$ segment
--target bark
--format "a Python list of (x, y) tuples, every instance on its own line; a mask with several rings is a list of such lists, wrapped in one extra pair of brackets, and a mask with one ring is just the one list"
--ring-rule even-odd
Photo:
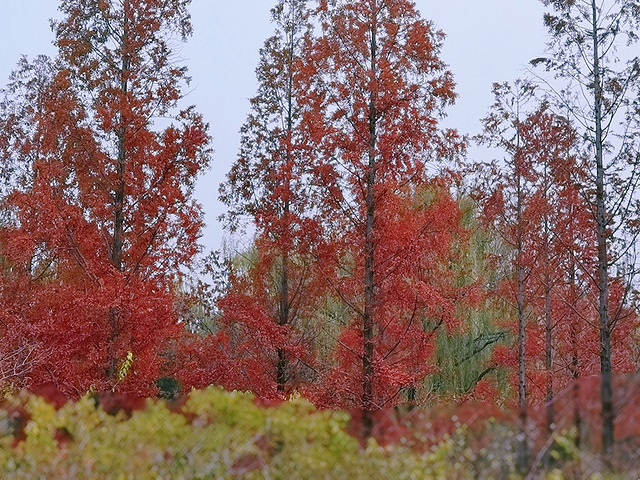
[[(286, 137), (287, 141), (286, 146), (285, 158), (288, 165), (292, 161), (290, 140), (293, 133), (293, 73), (295, 58), (295, 29), (291, 29), (289, 33), (288, 58), (288, 69), (287, 88)], [(287, 326), (290, 322), (290, 313), (291, 307), (289, 295), (289, 252), (285, 250), (282, 254), (282, 262), (280, 276), (280, 284), (279, 315), (278, 322), (280, 326)], [(277, 390), (280, 394), (285, 391), (288, 378), (288, 361), (284, 349), (279, 348), (277, 351)], [(288, 199), (284, 203), (282, 216), (286, 220), (290, 214), (290, 203)], [(289, 179), (287, 181), (287, 191), (290, 191)], [(293, 9), (296, 7), (291, 5), (291, 14), (294, 15)], [(286, 248), (289, 247), (287, 243)]]
[[(573, 416), (575, 431), (575, 436), (574, 443), (577, 450), (580, 451), (582, 442), (582, 421), (580, 399), (580, 387), (579, 383), (580, 375), (580, 360), (578, 345), (578, 329), (575, 317), (570, 322), (571, 361), (569, 367), (571, 375), (573, 410)], [(570, 291), (570, 299), (577, 304), (578, 294), (576, 284), (576, 271), (577, 269), (575, 260), (572, 256), (569, 279)], [(581, 478), (581, 468), (579, 459), (576, 466), (575, 474), (576, 478)]]
[[(580, 379), (579, 364), (578, 335), (576, 322), (573, 319), (570, 324), (570, 338), (572, 351), (570, 369), (572, 382), (574, 415), (574, 423), (576, 430), (575, 446), (580, 450), (581, 442), (582, 420), (580, 410), (579, 387), (579, 377)], [(576, 272), (575, 261), (572, 261), (570, 278), (572, 293), (571, 298), (575, 301), (577, 295), (575, 291)]]
[[(365, 301), (363, 317), (363, 393), (362, 397), (363, 415), (363, 439), (369, 438), (373, 427), (372, 412), (375, 408), (373, 400), (374, 370), (374, 345), (373, 341), (374, 333), (375, 283), (374, 275), (375, 269), (375, 223), (376, 201), (374, 188), (376, 180), (376, 125), (377, 121), (376, 100), (376, 91), (371, 91), (369, 105), (369, 149), (368, 168), (366, 176), (366, 214), (365, 237), (365, 269), (364, 273)], [(371, 61), (370, 68), (370, 76), (375, 80), (377, 65), (377, 45), (376, 0), (371, 0), (372, 22), (370, 48)]]
[(549, 231), (548, 222), (545, 218), (545, 237), (544, 241), (545, 261), (544, 295), (545, 299), (544, 313), (545, 321), (545, 369), (547, 374), (545, 398), (547, 419), (547, 434), (551, 436), (554, 423), (554, 416), (553, 399), (554, 395), (553, 388), (553, 335), (552, 311), (551, 296), (552, 289), (551, 286), (551, 277), (549, 271), (551, 267), (550, 263), (549, 244)]
[[(526, 333), (525, 290), (525, 271), (523, 263), (524, 246), (523, 241), (523, 200), (522, 175), (520, 171), (519, 159), (515, 157), (516, 163), (517, 198), (516, 225), (516, 260), (517, 294), (518, 338), (518, 382), (519, 416), (521, 430), (520, 435), (520, 442), (517, 448), (517, 467), (519, 472), (523, 474), (528, 473), (529, 456), (528, 451), (527, 424), (526, 353), (525, 349)], [(520, 145), (520, 135), (518, 126), (516, 156), (519, 155)]]
[[(123, 271), (124, 226), (125, 184), (127, 153), (126, 137), (127, 133), (126, 122), (127, 120), (120, 111), (120, 127), (117, 133), (116, 186), (113, 196), (114, 206), (114, 223), (111, 250), (111, 262), (117, 271)], [(118, 361), (116, 345), (120, 332), (119, 318), (120, 314), (117, 307), (110, 307), (109, 312), (109, 324), (110, 332), (108, 340), (108, 356), (107, 377), (111, 380), (116, 380), (118, 372)], [(121, 62), (120, 83), (121, 95), (126, 96), (128, 92), (128, 76), (130, 68), (130, 59), (127, 54), (128, 18), (129, 12), (128, 3), (125, 3), (124, 10), (122, 48), (125, 53)]]
[(107, 378), (112, 381), (118, 380), (117, 378), (119, 367), (119, 362), (116, 345), (120, 334), (120, 314), (117, 307), (113, 307), (109, 309), (108, 319), (109, 317), (109, 336), (107, 340)]
[[(119, 119), (120, 123), (120, 127), (117, 133), (116, 186), (113, 198), (114, 202), (114, 226), (111, 251), (111, 262), (118, 271), (122, 271), (123, 267), (122, 261), (122, 257), (124, 242), (124, 222), (125, 186), (127, 151), (126, 139), (127, 131), (126, 123), (127, 121), (121, 110)], [(120, 88), (122, 96), (126, 97), (128, 90), (128, 79), (130, 67), (130, 59), (127, 53), (128, 19), (129, 12), (128, 3), (125, 3), (124, 10), (124, 27), (122, 41), (122, 49), (124, 53), (121, 64), (120, 81)]]
[(122, 256), (124, 243), (124, 214), (125, 192), (126, 156), (126, 129), (123, 127), (118, 134), (118, 148), (116, 168), (117, 180), (117, 185), (114, 194), (114, 227), (112, 240), (111, 257), (111, 262), (118, 272), (123, 270)]
[(605, 171), (603, 157), (602, 107), (602, 92), (597, 25), (597, 8), (595, 0), (592, 0), (593, 54), (594, 106), (596, 165), (596, 217), (598, 244), (598, 256), (599, 326), (600, 334), (601, 398), (602, 444), (604, 456), (608, 455), (614, 442), (614, 415), (612, 395), (611, 348), (609, 317), (609, 273), (607, 220), (605, 183)]
[[(289, 317), (290, 305), (288, 292), (289, 288), (288, 269), (288, 259), (287, 255), (283, 255), (280, 288), (279, 325), (284, 326), (289, 323)], [(277, 361), (277, 390), (280, 394), (285, 391), (287, 380), (287, 370), (288, 364), (285, 351), (281, 347), (277, 351), (278, 360)]]

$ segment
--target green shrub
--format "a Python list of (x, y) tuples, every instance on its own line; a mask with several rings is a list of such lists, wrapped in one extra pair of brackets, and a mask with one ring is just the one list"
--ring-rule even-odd
[[(365, 449), (361, 449), (356, 439), (345, 432), (351, 417), (342, 411), (319, 411), (304, 399), (293, 399), (276, 407), (265, 408), (256, 405), (252, 395), (212, 388), (191, 392), (187, 398), (176, 400), (147, 400), (145, 409), (109, 414), (96, 404), (94, 397), (88, 395), (74, 403), (67, 403), (58, 410), (39, 397), (22, 392), (6, 400), (0, 410), (0, 479), (98, 479), (102, 480), (215, 479), (328, 480), (514, 478), (512, 443), (514, 431), (508, 424), (488, 420), (481, 429), (470, 429), (463, 424), (425, 453), (400, 445), (380, 446), (372, 438)], [(573, 459), (577, 453), (561, 438), (553, 451), (559, 462), (565, 457)], [(561, 478), (562, 472), (555, 469), (548, 478)]]
[(39, 397), (22, 393), (8, 400), (0, 411), (0, 425), (8, 426), (19, 407), (26, 411), (27, 420), (22, 433), (0, 429), (0, 479), (48, 479), (52, 478), (83, 479), (268, 479), (360, 479), (391, 478), (398, 479), (449, 478), (451, 440), (429, 454), (419, 455), (404, 447), (381, 447), (371, 440), (366, 450), (361, 450), (356, 439), (344, 432), (350, 417), (346, 413), (337, 411), (319, 411), (303, 399), (294, 399), (277, 407), (262, 408), (255, 405), (253, 396), (211, 387), (205, 390), (192, 392), (181, 407), (170, 410), (170, 402), (148, 400), (145, 410), (110, 415), (101, 409), (89, 394), (75, 403), (68, 403), (58, 410)]

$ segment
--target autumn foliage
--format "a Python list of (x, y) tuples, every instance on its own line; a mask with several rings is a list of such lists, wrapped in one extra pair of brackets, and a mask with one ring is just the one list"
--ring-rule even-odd
[[(475, 140), (441, 125), (456, 96), (453, 75), (441, 56), (445, 34), (422, 17), (411, 0), (277, 0), (270, 13), (275, 33), (264, 42), (256, 70), (257, 89), (240, 132), (240, 149), (218, 192), (227, 209), (220, 219), (231, 239), (222, 251), (200, 258), (204, 214), (193, 193), (196, 180), (208, 166), (211, 154), (208, 126), (195, 107), (182, 105), (188, 70), (176, 60), (177, 46), (192, 34), (187, 0), (60, 0), (61, 18), (53, 23), (57, 56), (21, 60), (2, 92), (0, 118), (0, 399), (24, 387), (55, 402), (56, 409), (24, 393), (0, 414), (0, 430), (11, 425), (11, 453), (0, 452), (0, 460), (19, 458), (25, 472), (38, 472), (39, 441), (85, 460), (79, 444), (96, 440), (68, 419), (75, 415), (113, 427), (123, 442), (141, 445), (136, 429), (162, 421), (185, 446), (192, 436), (228, 460), (216, 475), (250, 475), (273, 471), (291, 478), (301, 461), (314, 473), (324, 449), (354, 471), (368, 468), (355, 451), (379, 465), (390, 462), (392, 474), (459, 472), (534, 475), (539, 467), (583, 474), (580, 449), (610, 451), (614, 426), (624, 437), (616, 452), (638, 440), (637, 422), (614, 418), (616, 412), (634, 412), (628, 400), (638, 397), (639, 326), (633, 252), (639, 223), (633, 214), (636, 184), (623, 181), (637, 166), (637, 140), (624, 139), (624, 152), (602, 173), (601, 158), (613, 144), (598, 146), (565, 101), (562, 108), (539, 85), (526, 80), (493, 85), (494, 100)], [(153, 438), (144, 454), (162, 456), (181, 475), (203, 458), (196, 441), (188, 461), (165, 439)], [(575, 2), (545, 2), (565, 15), (544, 20), (559, 36), (570, 22)], [(501, 158), (481, 164), (467, 149), (475, 143)], [(621, 105), (631, 106), (614, 82), (601, 87)], [(146, 403), (144, 397), (164, 396), (169, 403)], [(592, 188), (594, 147), (597, 154), (596, 187)], [(252, 392), (254, 396), (223, 392), (219, 388)], [(561, 69), (551, 58), (533, 61)], [(637, 111), (627, 118), (630, 131), (637, 122)]]
[(442, 35), (420, 17), (411, 2), (361, 2), (322, 2), (316, 12), (321, 29), (317, 38), (309, 41), (302, 69), (306, 83), (302, 129), (308, 132), (317, 152), (312, 165), (314, 181), (324, 201), (317, 214), (325, 231), (322, 268), (333, 289), (331, 295), (346, 307), (345, 326), (338, 335), (328, 372), (315, 397), (326, 406), (351, 406), (364, 409), (363, 431), (370, 429), (368, 412), (403, 401), (401, 390), (414, 389), (432, 369), (429, 364), (433, 332), (439, 325), (456, 326), (455, 305), (457, 293), (446, 272), (454, 239), (465, 234), (460, 230), (457, 206), (448, 193), (446, 179), (431, 180), (428, 168), (454, 158), (462, 146), (455, 132), (436, 128), (444, 107), (455, 100), (452, 77), (438, 57)]
[[(7, 281), (19, 282), (27, 305), (5, 329), (28, 326), (27, 340), (45, 346), (50, 356), (30, 371), (31, 382), (53, 381), (70, 396), (79, 396), (91, 388), (124, 390), (150, 395), (162, 370), (162, 342), (179, 334), (172, 290), (181, 266), (188, 264), (198, 250), (196, 241), (202, 225), (200, 208), (190, 197), (195, 177), (206, 166), (208, 138), (205, 125), (194, 109), (175, 110), (186, 70), (171, 63), (168, 39), (175, 33), (183, 37), (190, 32), (185, 2), (141, 2), (130, 0), (119, 6), (114, 2), (61, 2), (64, 19), (54, 25), (60, 55), (52, 62), (23, 63), (6, 93), (27, 91), (23, 98), (10, 98), (20, 107), (16, 114), (6, 104), (2, 134), (8, 147), (4, 156), (21, 175), (22, 185), (5, 196), (5, 209), (11, 213), (12, 224), (3, 230), (4, 254), (13, 274)], [(154, 117), (174, 112), (175, 120), (166, 128), (154, 129)]]

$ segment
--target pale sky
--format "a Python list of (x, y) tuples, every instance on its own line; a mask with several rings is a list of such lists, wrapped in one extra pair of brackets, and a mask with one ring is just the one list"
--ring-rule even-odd
[[(256, 88), (254, 70), (258, 60), (258, 51), (264, 41), (273, 31), (269, 11), (276, 0), (192, 0), (191, 11), (193, 20), (194, 34), (181, 53), (193, 79), (190, 92), (182, 105), (195, 104), (210, 125), (215, 150), (210, 172), (200, 180), (196, 193), (197, 200), (204, 206), (207, 226), (202, 241), (206, 250), (219, 249), (224, 234), (216, 219), (225, 209), (218, 201), (218, 187), (236, 156), (239, 144), (239, 130), (249, 110), (248, 99), (254, 95)], [(447, 36), (441, 56), (454, 74), (459, 97), (455, 106), (449, 109), (445, 126), (456, 128), (462, 133), (476, 134), (480, 129), (480, 121), (492, 102), (491, 87), (493, 82), (511, 81), (524, 75), (526, 64), (543, 53), (547, 35), (542, 23), (543, 5), (537, 0), (415, 0), (423, 17), (433, 21)], [(5, 85), (21, 54), (31, 57), (41, 53), (55, 55), (48, 20), (58, 15), (56, 0), (2, 0), (0, 25), (0, 85)]]

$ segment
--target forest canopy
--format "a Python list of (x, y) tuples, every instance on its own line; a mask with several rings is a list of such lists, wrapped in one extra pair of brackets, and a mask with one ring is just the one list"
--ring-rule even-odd
[[(216, 163), (209, 124), (187, 97), (190, 79), (179, 45), (191, 36), (190, 0), (59, 0), (60, 19), (52, 22), (57, 55), (21, 59), (2, 91), (0, 106), (0, 213), (0, 383), (4, 397), (25, 388), (52, 387), (67, 399), (83, 402), (91, 395), (112, 394), (172, 398), (212, 386), (253, 393), (262, 402), (283, 402), (300, 395), (320, 409), (353, 412), (351, 432), (364, 444), (378, 433), (383, 411), (409, 412), (435, 405), (481, 401), (515, 413), (514, 466), (523, 476), (549, 460), (556, 437), (568, 434), (578, 451), (586, 441), (610, 469), (620, 458), (621, 441), (639, 441), (634, 433), (618, 438), (624, 398), (632, 398), (640, 361), (636, 247), (640, 228), (640, 106), (640, 61), (635, 54), (640, 3), (632, 0), (543, 1), (549, 45), (523, 78), (513, 82), (495, 79), (493, 98), (474, 138), (443, 123), (457, 97), (454, 75), (442, 55), (445, 34), (421, 14), (412, 0), (277, 0), (271, 11), (273, 34), (263, 42), (255, 72), (258, 85), (240, 132), (239, 152), (219, 189), (224, 231), (245, 237), (241, 247), (207, 254), (199, 243), (205, 217), (194, 190), (197, 179)], [(585, 394), (598, 397), (597, 441), (585, 437), (594, 417), (579, 405)], [(484, 162), (472, 156), (481, 147), (496, 158)]]

